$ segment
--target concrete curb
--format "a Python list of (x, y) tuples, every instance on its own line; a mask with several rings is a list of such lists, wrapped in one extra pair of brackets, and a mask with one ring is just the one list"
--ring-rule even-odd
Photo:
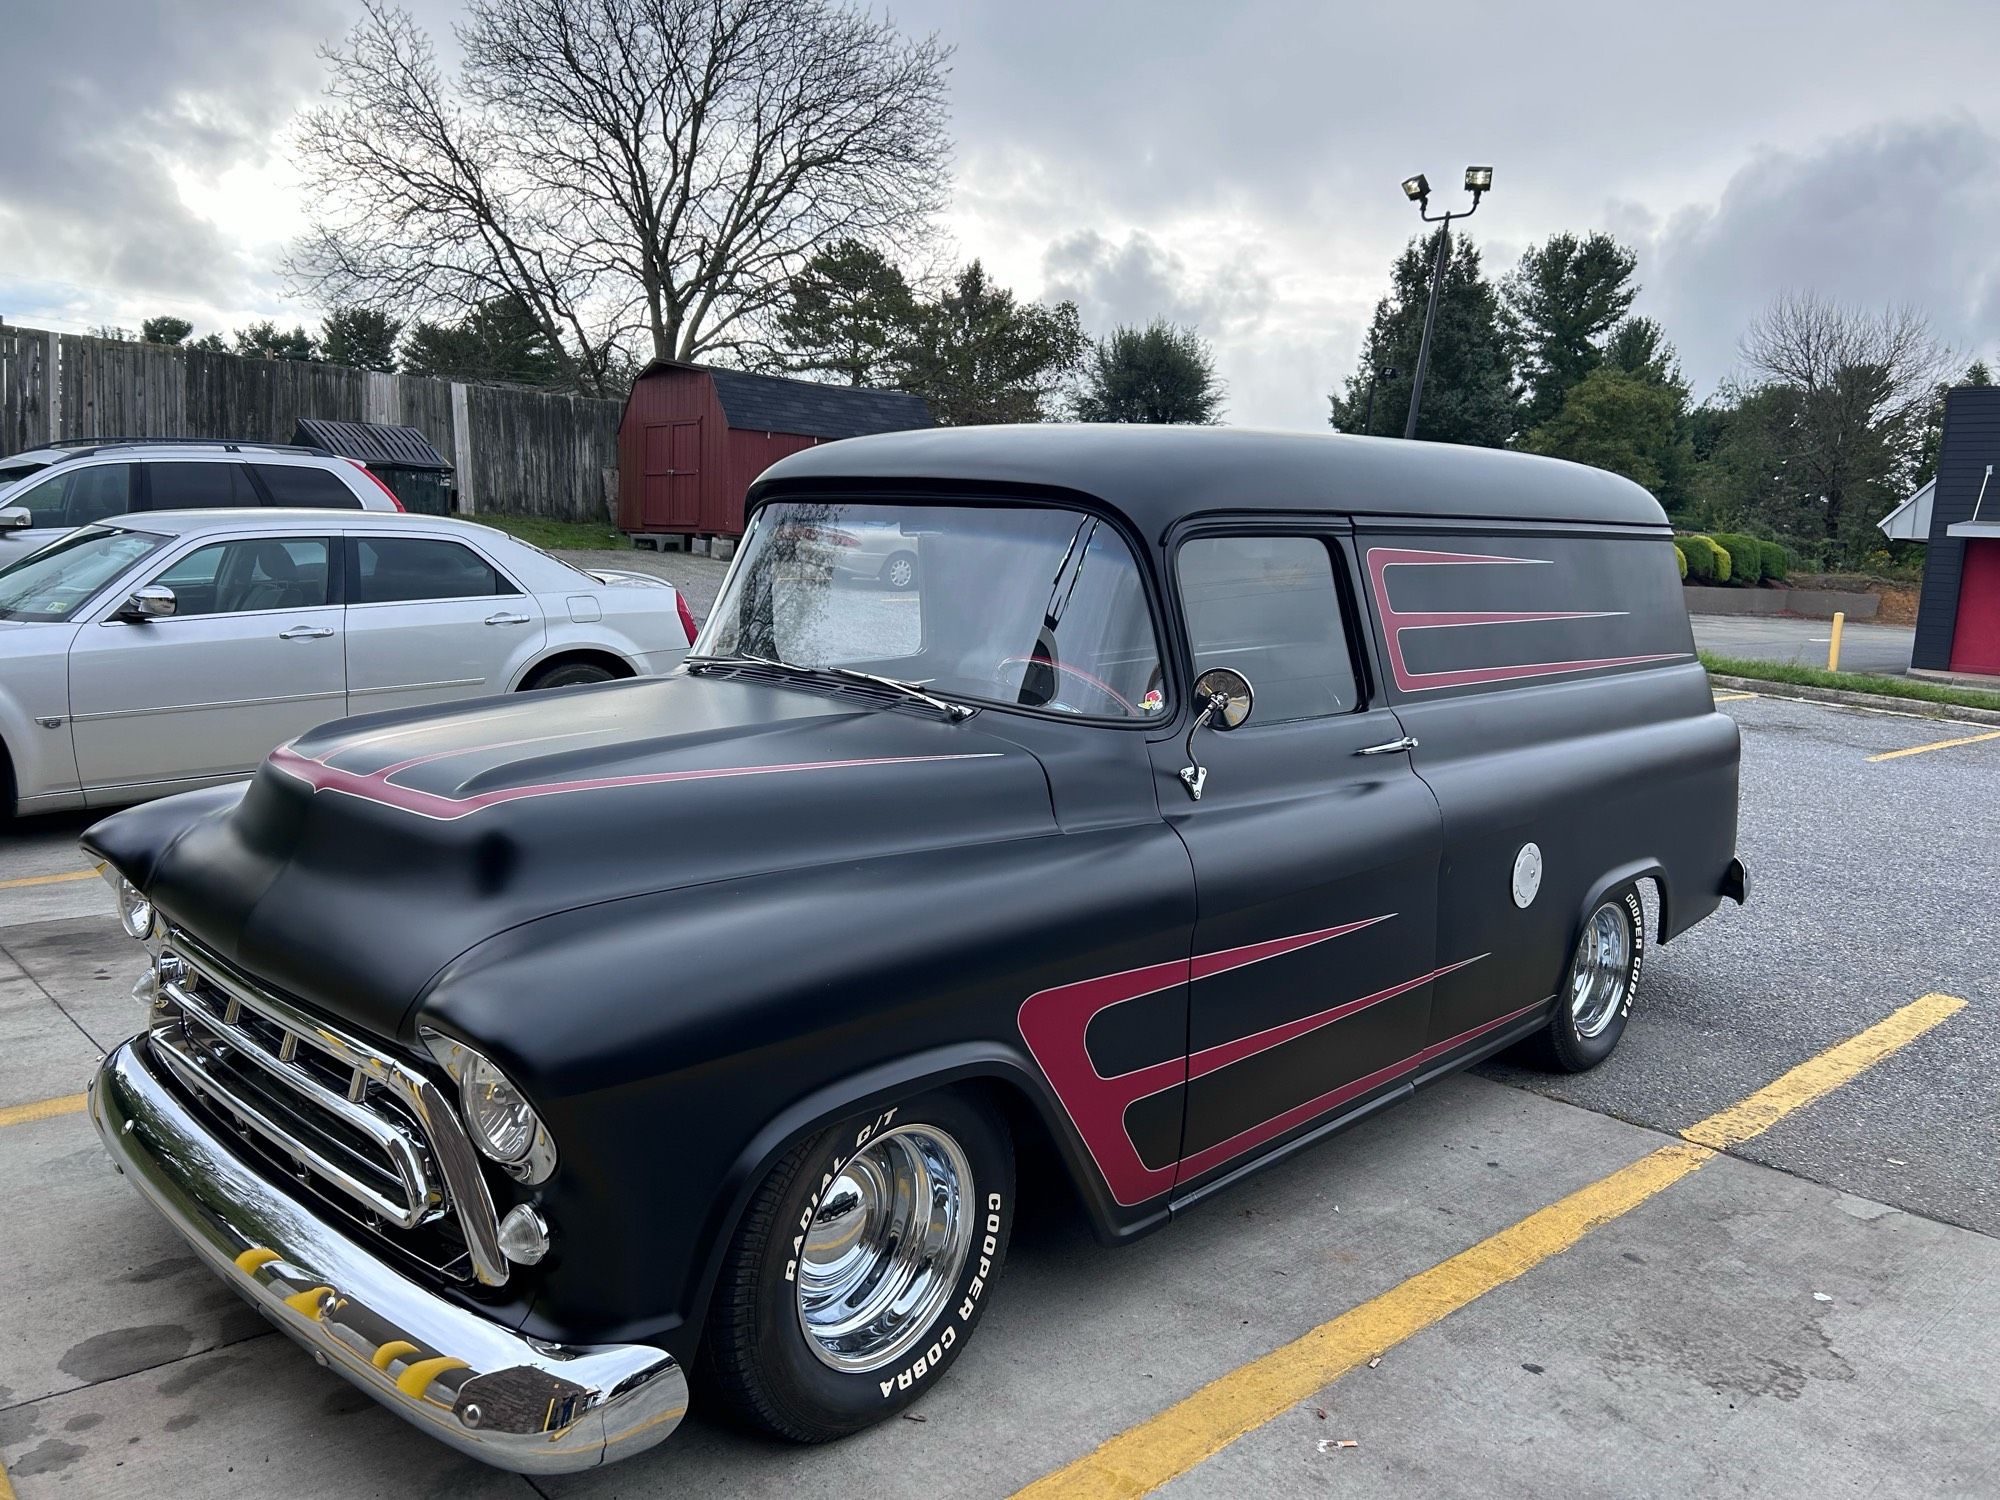
[(2000, 725), (2000, 711), (1875, 694), (1711, 673), (1711, 681), (1715, 686), (1752, 693), (1760, 697), (1786, 698), (1897, 713), (1908, 716), (1986, 725)]

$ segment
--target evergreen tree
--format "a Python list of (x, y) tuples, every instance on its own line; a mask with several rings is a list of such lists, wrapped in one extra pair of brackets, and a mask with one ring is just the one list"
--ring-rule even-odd
[(318, 343), (299, 325), (289, 331), (279, 330), (272, 320), (265, 319), (237, 330), (234, 335), (232, 352), (243, 357), (279, 360), (310, 361), (318, 357)]
[(1086, 345), (1075, 303), (1066, 301), (1053, 307), (1017, 301), (1012, 292), (993, 283), (977, 259), (961, 270), (938, 299), (920, 306), (902, 372), (902, 387), (925, 397), (933, 419), (939, 426), (1046, 421), (1054, 415), (1054, 399), (1065, 378), (1078, 366)]
[[(1452, 242), (1441, 288), (1417, 437), (1421, 439), (1500, 447), (1509, 441), (1517, 427), (1512, 365), (1494, 289), (1482, 274), (1478, 248), (1462, 240)], [(1392, 267), (1392, 291), (1377, 303), (1358, 370), (1348, 379), (1345, 395), (1331, 398), (1330, 425), (1343, 432), (1362, 432), (1371, 376), (1379, 377), (1373, 430), (1382, 434), (1402, 432), (1414, 378), (1437, 240), (1440, 229), (1410, 242)]]
[(1530, 431), (1560, 412), (1567, 391), (1603, 361), (1603, 341), (1626, 316), (1639, 288), (1631, 279), (1637, 262), (1633, 252), (1601, 232), (1583, 238), (1566, 232), (1551, 237), (1544, 245), (1530, 247), (1501, 285), (1505, 321), (1525, 389), (1522, 426)]
[(359, 307), (333, 309), (322, 322), (321, 343), (323, 359), (334, 364), (371, 371), (390, 372), (396, 368), (396, 343), (404, 327), (403, 322), (377, 310)]
[(850, 238), (813, 257), (788, 287), (784, 308), (776, 318), (777, 328), (791, 353), (784, 363), (793, 371), (825, 373), (853, 386), (893, 385), (897, 366), (910, 341), (917, 303), (902, 273), (872, 247)]
[(1691, 462), (1684, 420), (1685, 392), (1678, 384), (1652, 378), (1646, 372), (1631, 373), (1607, 361), (1571, 386), (1557, 415), (1528, 434), (1523, 444), (1528, 451), (1596, 466), (1624, 476), (1671, 502)]
[(565, 364), (527, 308), (516, 298), (502, 295), (480, 304), (459, 324), (440, 324), (418, 319), (404, 336), (400, 353), (404, 372), (476, 382), (502, 382), (548, 387), (562, 383)]
[(141, 326), (140, 335), (141, 342), (148, 344), (174, 346), (184, 343), (192, 333), (193, 327), (188, 321), (171, 315), (163, 315), (144, 320)]
[(1211, 424), (1219, 418), (1224, 393), (1209, 346), (1194, 329), (1157, 320), (1143, 329), (1122, 326), (1093, 346), (1084, 366), (1084, 386), (1075, 403), (1075, 417), (1086, 422)]
[(1975, 360), (1956, 381), (1940, 384), (1925, 409), (1921, 423), (1913, 437), (1910, 459), (1911, 478), (1920, 484), (1936, 476), (1941, 446), (1946, 397), (1954, 385), (1986, 387), (1994, 384), (1993, 372), (1984, 361)]

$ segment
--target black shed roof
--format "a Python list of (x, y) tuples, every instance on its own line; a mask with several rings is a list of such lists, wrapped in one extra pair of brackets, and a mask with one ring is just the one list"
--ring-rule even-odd
[(419, 429), (407, 426), (303, 417), (298, 423), (292, 442), (324, 449), (341, 456), (360, 460), (372, 466), (447, 471), (452, 468)]
[(1051, 424), (949, 428), (872, 437), (801, 451), (769, 467), (750, 490), (750, 504), (801, 490), (894, 484), (917, 488), (948, 486), (1084, 493), (1125, 514), (1142, 534), (1156, 539), (1183, 517), (1209, 512), (1329, 512), (1346, 515), (1627, 525), (1666, 529), (1667, 519), (1657, 500), (1642, 487), (1610, 472), (1560, 460), (1470, 446), (1345, 435), (1272, 432), (1227, 427)]
[(647, 367), (640, 378), (664, 370), (689, 370), (710, 375), (731, 429), (774, 432), (835, 439), (930, 427), (930, 415), (922, 397), (902, 391), (836, 385), (669, 360), (657, 360)]

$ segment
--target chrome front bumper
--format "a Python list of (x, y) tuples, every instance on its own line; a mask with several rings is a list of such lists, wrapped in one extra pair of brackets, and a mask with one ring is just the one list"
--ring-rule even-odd
[(117, 1169), (183, 1234), (211, 1267), (318, 1360), (433, 1437), (489, 1464), (523, 1473), (568, 1472), (627, 1457), (670, 1436), (688, 1408), (685, 1372), (665, 1350), (639, 1345), (567, 1347), (527, 1339), (439, 1296), (397, 1270), (259, 1173), (186, 1108), (162, 1080), (141, 1036), (107, 1056), (90, 1088), (90, 1113)]

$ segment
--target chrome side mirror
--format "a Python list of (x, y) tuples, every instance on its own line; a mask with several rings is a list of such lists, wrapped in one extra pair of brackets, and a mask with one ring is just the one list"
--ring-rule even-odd
[(1195, 734), (1205, 726), (1224, 732), (1240, 727), (1250, 716), (1254, 703), (1254, 693), (1250, 683), (1241, 673), (1229, 668), (1213, 668), (1199, 675), (1194, 684), (1194, 701), (1200, 708), (1189, 729), (1187, 739), (1187, 764), (1178, 774), (1193, 800), (1200, 800), (1208, 770), (1198, 762), (1194, 752)]
[(34, 521), (32, 513), (24, 507), (0, 508), (0, 531), (12, 531), (32, 528)]
[(135, 623), (174, 616), (176, 610), (176, 598), (171, 588), (157, 584), (143, 587), (134, 592), (113, 618)]

